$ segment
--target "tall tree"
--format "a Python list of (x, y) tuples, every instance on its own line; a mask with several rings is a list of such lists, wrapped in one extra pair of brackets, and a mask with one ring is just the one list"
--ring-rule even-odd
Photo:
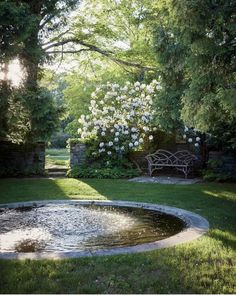
[[(235, 23), (236, 17), (236, 6), (235, 1), (227, 0), (218, 0), (212, 1), (198, 0), (194, 1), (188, 0), (177, 1), (173, 0), (162, 0), (157, 3), (155, 8), (160, 17), (157, 26), (158, 30), (156, 36), (157, 52), (158, 59), (166, 61), (162, 68), (165, 71), (170, 64), (167, 75), (167, 80), (163, 74), (164, 86), (163, 91), (164, 95), (163, 98), (168, 98), (171, 93), (166, 86), (168, 77), (172, 76), (174, 80), (170, 79), (169, 81), (173, 81), (173, 86), (178, 85), (177, 89), (174, 92), (181, 111), (182, 118), (187, 125), (194, 126), (203, 132), (207, 132), (217, 137), (218, 141), (221, 145), (236, 146), (236, 101), (235, 72), (236, 66), (235, 53), (236, 39), (235, 41), (236, 29)], [(160, 26), (163, 30), (159, 30)], [(168, 60), (166, 59), (170, 53)]]
[[(17, 107), (16, 100), (21, 106), (27, 119), (27, 131), (19, 137), (19, 141), (35, 140), (46, 139), (54, 130), (58, 115), (58, 111), (55, 107), (52, 97), (48, 94), (46, 90), (39, 87), (38, 82), (41, 72), (41, 67), (46, 58), (45, 52), (42, 48), (43, 40), (53, 31), (66, 24), (66, 16), (69, 10), (77, 4), (79, 0), (26, 0), (5, 0), (0, 3), (0, 23), (1, 41), (0, 64), (6, 64), (15, 57), (18, 57), (24, 68), (25, 74), (24, 86), (20, 89), (11, 89), (10, 93), (1, 98), (1, 106), (4, 105), (4, 119), (1, 120), (1, 137), (6, 136), (14, 142), (16, 137), (10, 134), (10, 130), (20, 128), (18, 120), (9, 120), (11, 116), (10, 111), (10, 105)], [(7, 81), (1, 81), (1, 92), (7, 94), (6, 88), (10, 89), (7, 85)]]

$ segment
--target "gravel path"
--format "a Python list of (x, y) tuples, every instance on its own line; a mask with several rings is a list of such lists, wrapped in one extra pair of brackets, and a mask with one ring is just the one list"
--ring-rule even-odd
[(192, 184), (197, 183), (203, 181), (199, 178), (187, 179), (176, 177), (172, 177), (162, 176), (156, 177), (143, 176), (139, 177), (133, 178), (128, 181), (133, 182), (148, 183), (152, 183), (171, 184), (182, 184), (180, 185)]

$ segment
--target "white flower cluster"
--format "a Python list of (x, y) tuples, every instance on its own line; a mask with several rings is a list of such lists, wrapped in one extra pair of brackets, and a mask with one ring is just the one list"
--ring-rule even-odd
[(153, 80), (149, 85), (138, 82), (133, 83), (127, 82), (124, 87), (117, 84), (108, 83), (99, 87), (92, 94), (89, 109), (90, 111), (90, 115), (82, 115), (79, 120), (81, 127), (78, 131), (82, 139), (95, 138), (98, 144), (98, 153), (105, 153), (111, 156), (113, 152), (120, 153), (136, 148), (143, 144), (145, 140), (153, 140), (153, 135), (151, 134), (156, 128), (152, 128), (154, 113), (153, 106), (152, 108), (154, 95), (161, 87), (159, 82)]
[(186, 126), (184, 128), (184, 133), (183, 138), (186, 139), (187, 142), (193, 144), (193, 142), (195, 147), (199, 147), (200, 145), (201, 138), (198, 135), (198, 130), (195, 128), (190, 128)]

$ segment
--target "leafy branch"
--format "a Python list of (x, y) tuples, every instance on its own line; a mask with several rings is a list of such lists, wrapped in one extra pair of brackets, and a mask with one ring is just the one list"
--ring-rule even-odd
[[(141, 69), (145, 71), (153, 71), (157, 69), (154, 67), (149, 66), (145, 66), (139, 63), (127, 61), (116, 57), (114, 52), (109, 50), (99, 48), (98, 46), (91, 44), (75, 38), (69, 38), (60, 41), (52, 43), (48, 42), (42, 46), (46, 46), (42, 48), (45, 50), (44, 51), (48, 54), (56, 54), (61, 53), (59, 54), (70, 53), (70, 54), (79, 53), (85, 51), (91, 51), (96, 52), (108, 58), (114, 62), (118, 64)], [(70, 43), (74, 43), (72, 44), (80, 45), (86, 47), (86, 48), (72, 50), (65, 50), (64, 51), (63, 46)], [(61, 50), (49, 50), (57, 47), (62, 47)]]

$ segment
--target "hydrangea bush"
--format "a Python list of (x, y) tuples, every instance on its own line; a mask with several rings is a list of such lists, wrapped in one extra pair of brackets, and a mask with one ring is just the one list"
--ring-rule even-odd
[(195, 148), (199, 148), (201, 144), (201, 134), (196, 128), (192, 128), (185, 126), (184, 129), (183, 139), (184, 139), (190, 144), (194, 145)]
[(81, 116), (79, 120), (80, 127), (78, 131), (81, 139), (86, 142), (93, 142), (93, 149), (91, 153), (94, 157), (105, 156), (126, 155), (129, 151), (140, 148), (144, 143), (153, 140), (153, 136), (152, 132), (156, 130), (156, 127), (153, 127), (154, 112), (153, 105), (153, 100), (157, 92), (161, 87), (158, 81), (153, 80), (149, 85), (138, 82), (132, 83), (128, 82), (123, 86), (116, 84), (108, 83), (97, 88), (92, 94), (89, 108), (90, 114)]

